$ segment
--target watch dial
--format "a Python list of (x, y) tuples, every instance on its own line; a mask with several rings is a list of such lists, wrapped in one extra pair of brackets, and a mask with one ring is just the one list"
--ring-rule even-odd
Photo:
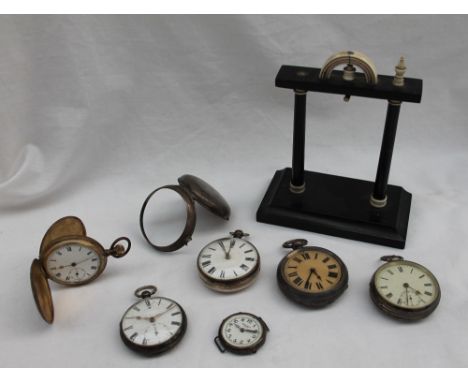
[(374, 280), (376, 290), (383, 299), (396, 306), (411, 309), (416, 309), (423, 308), (429, 305), (437, 299), (439, 292), (437, 280), (427, 269), (415, 263), (403, 261), (392, 261), (382, 266), (376, 273)]
[(262, 338), (264, 329), (258, 318), (252, 315), (244, 313), (239, 313), (228, 318), (221, 327), (221, 334), (224, 340), (230, 345), (239, 348), (247, 348), (256, 345)]
[(226, 238), (214, 241), (203, 248), (198, 257), (198, 268), (208, 277), (220, 281), (224, 281), (235, 280), (247, 276), (257, 269), (259, 262), (259, 254), (255, 247), (248, 241), (238, 238)]
[(283, 276), (287, 283), (298, 290), (309, 293), (318, 293), (327, 291), (336, 287), (342, 277), (342, 267), (336, 257), (323, 249), (310, 247), (306, 247), (297, 250), (289, 254), (282, 270)]
[(52, 279), (67, 284), (81, 284), (93, 278), (101, 267), (101, 258), (94, 250), (79, 244), (71, 243), (60, 247), (52, 252), (47, 258), (45, 264), (46, 271)]
[(130, 341), (139, 346), (148, 347), (160, 345), (176, 337), (181, 331), (185, 323), (185, 316), (181, 307), (175, 301), (162, 297), (147, 298), (136, 303), (129, 308), (124, 315), (121, 321), (121, 330), (124, 336)]

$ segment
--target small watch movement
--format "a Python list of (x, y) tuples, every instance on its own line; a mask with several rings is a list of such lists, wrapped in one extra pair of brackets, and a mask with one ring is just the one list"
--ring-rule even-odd
[(285, 256), (279, 264), (277, 270), (277, 282), (282, 292), (290, 299), (297, 303), (313, 308), (320, 308), (332, 303), (341, 296), (348, 286), (348, 271), (343, 261), (335, 254), (327, 249), (311, 246), (306, 246), (308, 240), (300, 239), (297, 239), (284, 242), (283, 247), (292, 249), (292, 251)]
[(243, 238), (250, 235), (241, 230), (237, 230), (230, 233), (232, 237), (227, 237), (215, 240), (205, 246), (200, 252), (198, 256), (197, 262), (199, 274), (206, 286), (216, 291), (225, 293), (236, 292), (246, 288), (253, 283), (260, 270), (260, 256), (258, 251), (253, 244)]
[(215, 339), (215, 343), (220, 351), (224, 353), (226, 351), (241, 355), (246, 355), (256, 353), (259, 348), (265, 343), (267, 333), (269, 329), (263, 319), (250, 313), (239, 312), (231, 315), (224, 319), (220, 326), (218, 335)]
[(187, 323), (186, 315), (182, 307), (176, 301), (163, 297), (157, 297), (153, 296), (158, 289), (154, 286), (151, 285), (138, 288), (135, 292), (135, 296), (141, 299), (129, 307), (123, 316), (120, 322), (120, 335), (125, 345), (132, 350), (143, 355), (150, 356), (158, 355), (171, 349), (179, 343), (185, 334)]
[[(87, 236), (84, 225), (78, 217), (68, 216), (57, 220), (48, 230), (41, 243), (38, 259), (34, 259), (31, 265), (30, 276), (33, 295), (38, 309), (45, 322), (52, 323), (54, 318), (54, 309), (48, 279), (66, 286), (78, 286), (90, 283), (98, 277), (104, 270), (109, 256), (118, 258), (123, 256), (129, 251), (131, 244), (129, 239), (125, 237), (117, 238), (107, 250), (95, 240)], [(125, 242), (126, 246), (120, 243)]]
[(412, 321), (422, 319), (431, 314), (438, 306), (441, 296), (440, 287), (436, 278), (428, 269), (419, 264), (405, 260), (400, 256), (391, 255), (389, 256), (383, 256), (381, 260), (387, 262), (378, 268), (372, 277), (370, 284), (370, 296), (375, 305), (384, 313), (390, 316), (398, 319)]

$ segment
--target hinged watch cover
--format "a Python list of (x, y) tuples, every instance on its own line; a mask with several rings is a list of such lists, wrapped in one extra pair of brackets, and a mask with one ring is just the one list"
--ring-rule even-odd
[[(214, 214), (226, 220), (229, 220), (230, 214), (230, 206), (221, 194), (205, 181), (193, 175), (186, 174), (178, 178), (179, 185), (168, 185), (160, 187), (150, 193), (147, 197), (142, 206), (140, 213), (140, 228), (143, 235), (149, 244), (156, 249), (165, 252), (171, 252), (179, 249), (190, 241), (196, 225), (196, 216), (195, 201)], [(144, 215), (146, 207), (149, 201), (156, 193), (163, 189), (169, 189), (179, 194), (186, 204), (187, 218), (184, 230), (178, 239), (171, 244), (163, 246), (153, 243), (148, 236), (144, 227)]]
[[(43, 269), (40, 259), (34, 259), (31, 265), (30, 272), (30, 281), (35, 302), (40, 313), (44, 320), (49, 323), (52, 323), (54, 318), (54, 310), (52, 298), (47, 276)], [(58, 220), (50, 226), (43, 238), (40, 246), (39, 257), (43, 254), (48, 247), (56, 240), (63, 237), (75, 235), (86, 236), (86, 230), (83, 223), (79, 218), (72, 216), (68, 216)]]
[(34, 259), (31, 265), (30, 274), (30, 278), (32, 290), (35, 302), (40, 313), (44, 320), (49, 323), (53, 323), (54, 314), (54, 310), (51, 293), (47, 277), (42, 267), (40, 260)]
[(62, 238), (68, 236), (86, 236), (86, 231), (85, 227), (83, 223), (78, 217), (72, 216), (68, 216), (60, 219), (53, 223), (44, 236), (40, 246), (40, 254), (44, 253), (45, 249), (49, 247), (52, 242), (59, 238)]

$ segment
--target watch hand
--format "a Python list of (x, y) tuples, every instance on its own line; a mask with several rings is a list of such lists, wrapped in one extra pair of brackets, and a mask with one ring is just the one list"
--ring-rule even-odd
[(244, 329), (245, 332), (254, 333), (258, 333), (258, 330), (246, 329)]
[(222, 240), (221, 240), (219, 241), (218, 242), (218, 243), (224, 252), (225, 254), (225, 258), (228, 259), (229, 257), (229, 255), (226, 249)]
[(91, 260), (91, 258), (88, 258), (79, 262), (72, 262), (71, 264), (67, 265), (65, 265), (59, 266), (59, 269), (62, 269), (66, 267), (75, 267), (75, 266), (85, 262)]
[(312, 268), (311, 271), (313, 273), (316, 275), (317, 279), (321, 281), (322, 280), (320, 275), (318, 274), (314, 268)]
[(154, 321), (157, 317), (158, 318), (165, 314), (175, 307), (177, 305), (173, 305), (165, 311), (157, 314), (149, 318), (152, 318)]
[(232, 238), (230, 242), (230, 245), (228, 251), (226, 253), (227, 259), (230, 259), (230, 252), (233, 247), (234, 247), (235, 243), (235, 238)]

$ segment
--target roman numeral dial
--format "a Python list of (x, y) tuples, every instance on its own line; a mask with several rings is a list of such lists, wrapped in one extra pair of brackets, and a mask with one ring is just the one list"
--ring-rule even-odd
[(260, 262), (260, 257), (256, 248), (248, 241), (234, 235), (232, 237), (228, 237), (216, 240), (210, 243), (203, 248), (200, 253), (197, 260), (198, 270), (203, 281), (205, 281), (206, 285), (220, 291), (227, 291), (226, 288), (235, 288), (235, 282), (253, 277), (258, 273)]
[(335, 256), (329, 253), (313, 247), (305, 247), (294, 251), (289, 254), (286, 261), (283, 266), (283, 276), (287, 283), (293, 287), (304, 292), (311, 293), (321, 293), (332, 289), (336, 287), (340, 280), (342, 275), (342, 271), (340, 263)]
[(408, 309), (418, 309), (423, 308), (433, 303), (438, 296), (439, 292), (437, 280), (427, 269), (418, 264), (402, 260), (397, 261), (391, 261), (379, 268), (374, 276), (374, 283), (377, 293), (387, 302), (395, 306), (402, 307)]
[(125, 313), (120, 323), (121, 329), (121, 334), (125, 339), (127, 343), (143, 347), (156, 347), (168, 342), (185, 330), (186, 321), (185, 314), (180, 306), (175, 301), (162, 297), (145, 298), (130, 307)]
[(52, 250), (46, 257), (44, 261), (44, 267), (50, 278), (57, 282), (64, 284), (74, 284), (78, 285), (87, 282), (96, 277), (98, 272), (103, 270), (101, 258), (95, 250), (87, 247), (79, 243), (68, 243)]

